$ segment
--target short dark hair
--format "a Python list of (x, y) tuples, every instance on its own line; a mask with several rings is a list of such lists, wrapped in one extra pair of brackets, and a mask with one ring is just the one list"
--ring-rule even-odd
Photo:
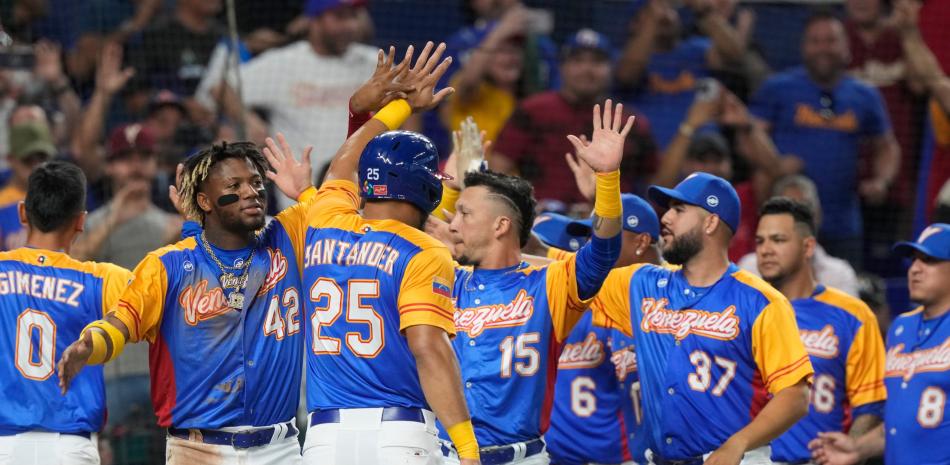
[(831, 9), (824, 7), (820, 7), (812, 10), (806, 19), (803, 27), (802, 32), (806, 31), (814, 24), (819, 22), (828, 21), (842, 22), (838, 15)]
[(789, 214), (793, 219), (794, 223), (803, 226), (808, 235), (812, 236), (816, 236), (816, 225), (813, 210), (806, 204), (787, 197), (773, 197), (766, 202), (761, 208), (759, 213), (761, 218), (767, 215)]
[(691, 159), (703, 161), (720, 161), (732, 158), (728, 142), (722, 135), (717, 132), (711, 131), (704, 131), (693, 136), (687, 149), (687, 157)]
[(204, 149), (185, 160), (179, 195), (182, 210), (188, 217), (204, 219), (204, 212), (198, 207), (197, 196), (208, 177), (213, 166), (222, 161), (234, 158), (250, 160), (257, 169), (262, 177), (266, 177), (269, 165), (262, 153), (255, 144), (248, 142), (224, 142)]
[(42, 232), (47, 233), (59, 230), (84, 212), (86, 200), (86, 177), (79, 167), (71, 163), (63, 161), (50, 161), (35, 168), (28, 178), (28, 187), (25, 202), (26, 215), (30, 226)]
[(488, 171), (472, 171), (465, 174), (464, 183), (466, 187), (483, 186), (490, 192), (507, 200), (519, 216), (519, 236), (520, 246), (524, 247), (528, 242), (535, 217), (535, 208), (537, 203), (534, 197), (532, 185), (524, 179), (514, 176)]

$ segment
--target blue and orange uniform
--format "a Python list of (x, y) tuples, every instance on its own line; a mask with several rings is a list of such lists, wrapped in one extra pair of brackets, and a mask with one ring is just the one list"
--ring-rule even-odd
[(0, 208), (0, 251), (7, 251), (16, 249), (26, 244), (26, 230), (20, 221), (19, 214), (19, 204), (15, 203), (4, 207)]
[[(302, 203), (282, 212), (261, 231), (252, 246), (237, 250), (221, 250), (209, 244), (221, 262), (236, 266), (251, 257), (243, 308), (231, 308), (218, 277), (223, 273), (196, 237), (188, 237), (178, 243), (150, 252), (134, 271), (135, 278), (114, 309), (114, 315), (129, 329), (129, 342), (150, 341), (151, 394), (159, 426), (171, 428), (173, 436), (183, 429), (216, 429), (241, 426), (262, 427), (286, 422), (294, 417), (299, 398), (303, 345), (303, 324), (300, 267), (303, 245), (302, 227), (308, 203)], [(285, 437), (291, 437), (295, 429), (288, 426)]]
[(552, 463), (559, 465), (583, 465), (589, 463), (619, 464), (637, 459), (631, 439), (636, 438), (636, 414), (631, 395), (636, 395), (632, 380), (636, 377), (636, 364), (631, 339), (616, 330), (594, 326), (591, 313), (586, 312), (565, 342), (559, 359), (550, 428), (544, 436)]
[[(332, 410), (389, 407), (429, 409), (417, 373), (415, 359), (402, 332), (410, 326), (425, 325), (439, 327), (450, 335), (456, 334), (452, 316), (451, 291), (454, 279), (450, 253), (444, 245), (421, 231), (398, 221), (364, 219), (359, 213), (360, 193), (352, 181), (336, 180), (324, 183), (312, 204), (306, 226), (306, 248), (303, 255), (304, 282), (309, 286), (309, 295), (305, 296), (306, 320), (312, 322), (307, 345), (307, 409), (312, 412)], [(314, 413), (311, 424), (322, 416)]]
[[(553, 389), (557, 371), (557, 362), (563, 346), (575, 324), (579, 321), (619, 253), (619, 235), (609, 239), (595, 238), (579, 250), (577, 254), (543, 266), (532, 266), (524, 262), (506, 268), (492, 269), (457, 267), (454, 292), (457, 336), (453, 342), (460, 364), (465, 393), (479, 445), (484, 448), (524, 443), (527, 457), (543, 451), (541, 437), (548, 428), (554, 396)], [(441, 430), (441, 438), (449, 439)], [(482, 459), (487, 457), (483, 448)]]
[(926, 318), (921, 307), (913, 311), (901, 315), (892, 322), (886, 344), (885, 382), (888, 396), (884, 411), (885, 463), (892, 464), (938, 465), (950, 462), (950, 445), (946, 440), (950, 432), (950, 417), (947, 413), (947, 396), (950, 391), (950, 322), (950, 311), (936, 318)]
[(615, 327), (634, 337), (643, 405), (644, 423), (649, 451), (655, 457), (671, 460), (701, 461), (703, 455), (718, 449), (726, 440), (749, 423), (764, 406), (770, 396), (811, 376), (813, 369), (800, 338), (791, 306), (786, 298), (759, 278), (731, 264), (721, 278), (711, 286), (702, 288), (689, 285), (682, 271), (651, 265), (637, 264), (612, 271), (592, 304), (595, 324)]
[(819, 432), (849, 430), (853, 419), (866, 414), (881, 417), (886, 393), (883, 379), (884, 371), (884, 347), (876, 317), (865, 303), (839, 290), (819, 285), (810, 297), (791, 301), (802, 340), (815, 371), (812, 388), (812, 396), (808, 415), (772, 442), (772, 459), (778, 462), (803, 463), (811, 461), (811, 453), (807, 444), (817, 437)]
[(5, 367), (0, 374), (0, 435), (5, 436), (30, 431), (41, 431), (88, 436), (102, 429), (106, 414), (104, 378), (101, 365), (88, 367), (77, 374), (69, 391), (64, 396), (60, 392), (56, 363), (68, 345), (77, 339), (87, 324), (99, 319), (116, 304), (132, 277), (131, 272), (115, 265), (78, 261), (61, 252), (29, 248), (21, 248), (0, 253), (0, 352), (7, 353)]

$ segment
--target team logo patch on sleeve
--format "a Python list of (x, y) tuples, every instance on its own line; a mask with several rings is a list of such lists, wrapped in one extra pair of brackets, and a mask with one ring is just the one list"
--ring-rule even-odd
[(432, 284), (432, 290), (434, 294), (442, 296), (447, 298), (451, 298), (451, 289), (447, 282), (441, 278), (435, 277)]

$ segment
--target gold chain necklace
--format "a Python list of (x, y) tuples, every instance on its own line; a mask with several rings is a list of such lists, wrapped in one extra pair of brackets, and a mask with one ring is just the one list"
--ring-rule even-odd
[[(219, 276), (219, 281), (223, 289), (235, 289), (228, 295), (228, 303), (229, 307), (240, 310), (244, 308), (244, 295), (242, 291), (246, 286), (249, 274), (249, 269), (254, 253), (253, 247), (246, 260), (238, 267), (225, 266), (218, 258), (206, 238), (204, 231), (200, 236), (202, 246), (208, 256), (212, 259), (222, 272), (223, 274)], [(230, 270), (234, 270), (241, 273), (239, 277), (237, 273), (232, 273)]]

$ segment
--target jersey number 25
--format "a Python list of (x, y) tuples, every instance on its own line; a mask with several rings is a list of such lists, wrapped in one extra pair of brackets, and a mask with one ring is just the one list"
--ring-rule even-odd
[(318, 355), (325, 354), (333, 355), (340, 354), (341, 339), (321, 335), (321, 328), (332, 326), (343, 312), (345, 299), (346, 321), (350, 323), (364, 323), (368, 325), (368, 338), (359, 332), (347, 332), (344, 337), (347, 347), (355, 356), (365, 358), (374, 358), (380, 353), (385, 344), (382, 317), (365, 300), (379, 297), (379, 281), (352, 279), (347, 282), (347, 291), (344, 296), (343, 290), (335, 280), (327, 278), (319, 278), (310, 289), (310, 298), (312, 302), (325, 302), (325, 305), (316, 307), (311, 318), (313, 331), (312, 346), (313, 353)]

